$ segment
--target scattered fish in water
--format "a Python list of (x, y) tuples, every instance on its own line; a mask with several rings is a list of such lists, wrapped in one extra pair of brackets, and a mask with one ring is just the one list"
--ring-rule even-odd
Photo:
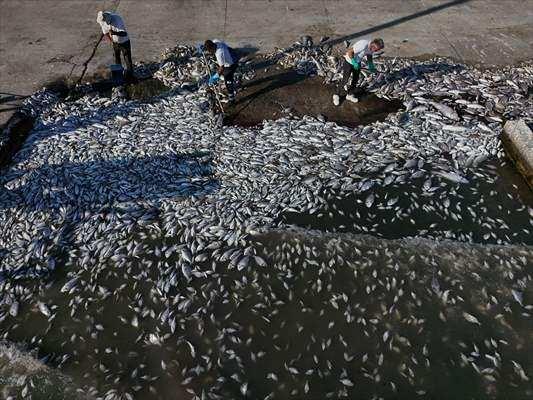
[[(434, 364), (462, 373), (473, 383), (459, 394), (450, 387), (449, 397), (475, 397), (484, 386), (479, 377), (497, 383), (500, 396), (507, 387), (525, 395), (532, 363), (520, 356), (531, 349), (523, 328), (531, 318), (527, 294), (530, 287), (532, 208), (504, 190), (483, 191), (480, 182), (497, 182), (493, 161), (505, 159), (499, 138), (503, 118), (531, 118), (533, 105), (517, 90), (533, 78), (528, 64), (486, 72), (438, 58), (422, 63), (409, 60), (375, 60), (381, 75), (362, 77), (365, 85), (378, 96), (402, 99), (407, 109), (368, 126), (351, 129), (310, 116), (267, 121), (255, 128), (216, 126), (205, 110), (205, 92), (192, 87), (205, 80), (205, 67), (193, 47), (181, 45), (167, 51), (155, 75), (174, 89), (148, 103), (90, 95), (65, 103), (46, 90), (33, 95), (25, 105), (38, 119), (27, 141), (0, 176), (0, 278), (0, 324), (3, 338), (47, 351), (47, 362), (67, 371), (84, 364), (86, 393), (104, 398), (155, 398), (169, 389), (184, 398), (230, 398), (241, 395), (256, 398), (351, 398), (360, 390), (372, 397), (395, 397), (400, 390), (408, 396), (441, 396), (427, 383)], [(295, 45), (271, 55), (278, 65), (295, 67), (302, 74), (317, 74), (330, 84), (340, 79), (340, 57), (332, 49)], [(283, 221), (285, 210), (358, 222), (343, 234), (291, 227)], [(427, 226), (400, 240), (377, 239), (377, 232), (399, 222), (406, 233), (422, 212)], [(243, 81), (255, 76), (250, 63), (239, 72)], [(464, 219), (470, 218), (480, 232), (465, 231)], [(337, 207), (336, 201), (351, 196), (350, 207)]]

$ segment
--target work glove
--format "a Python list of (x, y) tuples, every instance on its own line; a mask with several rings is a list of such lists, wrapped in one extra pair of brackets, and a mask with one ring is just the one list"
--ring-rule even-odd
[(373, 62), (369, 62), (368, 64), (368, 68), (371, 73), (376, 73), (377, 71), (375, 66)]
[(220, 78), (219, 74), (217, 73), (216, 73), (210, 77), (209, 80), (209, 85), (213, 85), (217, 83)]
[(359, 70), (360, 69), (360, 65), (359, 62), (355, 59), (357, 58), (353, 58), (350, 60), (350, 64), (352, 64), (352, 65), (355, 70)]

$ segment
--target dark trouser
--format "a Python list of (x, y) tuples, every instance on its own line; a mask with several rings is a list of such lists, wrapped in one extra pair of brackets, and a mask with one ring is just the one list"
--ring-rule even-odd
[(126, 77), (133, 77), (133, 66), (131, 52), (131, 44), (129, 40), (123, 43), (117, 43), (113, 42), (113, 46), (115, 61), (116, 64), (122, 64), (121, 59), (121, 52), (123, 58), (126, 65), (125, 69), (125, 73)]
[(234, 49), (230, 47), (229, 51), (233, 61), (233, 64), (229, 67), (225, 67), (223, 74), (227, 91), (230, 98), (234, 97), (236, 92), (235, 87), (234, 79), (234, 75), (238, 67), (238, 64), (240, 57), (239, 53)]
[(238, 66), (238, 62), (234, 62), (231, 66), (227, 67), (224, 67), (224, 71), (223, 74), (226, 87), (227, 90), (230, 97), (235, 95), (234, 79), (234, 75)]
[[(354, 69), (353, 65), (344, 60), (343, 67), (343, 75), (342, 79), (339, 83), (337, 89), (337, 94), (340, 96), (344, 96), (348, 94), (353, 94), (359, 79), (360, 70)], [(347, 84), (352, 75), (352, 80), (347, 92), (344, 88)]]

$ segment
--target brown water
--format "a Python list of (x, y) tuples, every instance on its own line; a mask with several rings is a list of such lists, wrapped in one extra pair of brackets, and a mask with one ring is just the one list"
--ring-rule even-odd
[[(163, 294), (156, 294), (157, 283), (169, 278), (158, 269), (141, 267), (146, 255), (132, 262), (127, 270), (117, 271), (110, 265), (97, 278), (88, 271), (85, 278), (112, 292), (107, 299), (97, 287), (87, 287), (76, 294), (85, 300), (78, 307), (66, 306), (70, 296), (56, 292), (64, 282), (56, 281), (46, 290), (36, 287), (36, 298), (60, 306), (52, 323), (28, 306), (23, 309), (15, 327), (12, 319), (2, 322), (2, 329), (12, 341), (36, 339), (31, 347), (37, 347), (41, 355), (55, 355), (48, 361), (79, 382), (96, 387), (102, 394), (112, 388), (136, 394), (136, 398), (192, 398), (187, 389), (198, 394), (212, 392), (224, 398), (245, 398), (241, 392), (242, 384), (247, 382), (248, 398), (263, 398), (272, 392), (276, 398), (339, 398), (353, 396), (395, 398), (497, 398), (503, 393), (513, 399), (533, 393), (531, 383), (522, 381), (515, 375), (511, 360), (519, 362), (530, 376), (533, 366), (530, 360), (533, 326), (530, 314), (513, 300), (509, 290), (521, 279), (530, 280), (533, 253), (531, 248), (469, 245), (404, 240), (391, 241), (362, 236), (324, 234), (311, 231), (280, 231), (256, 237), (254, 247), (268, 262), (268, 267), (246, 269), (242, 273), (221, 264), (209, 278), (195, 280), (188, 286), (180, 279), (180, 284)], [(494, 356), (496, 351), (502, 359), (501, 366), (495, 373), (495, 383), (477, 373), (460, 355), (467, 354), (481, 369), (492, 367), (485, 355)], [(168, 323), (161, 322), (160, 315), (169, 305), (178, 323), (173, 334)], [(524, 305), (533, 301), (533, 288), (529, 282), (523, 291)], [(151, 333), (167, 336), (162, 344), (150, 344), (146, 338)], [(462, 316), (463, 310), (475, 315), (481, 325), (469, 323)], [(186, 310), (178, 311), (176, 305), (186, 298), (191, 302)], [(451, 290), (446, 305), (438, 296), (446, 290)], [(141, 317), (135, 306), (155, 312)], [(61, 354), (70, 354), (71, 358), (62, 364), (57, 361)], [(346, 378), (355, 383), (353, 388), (339, 383)], [(139, 328), (129, 323), (136, 314), (139, 320)], [(432, 289), (433, 279), (439, 280), (439, 290)], [(268, 373), (275, 373), (278, 380), (267, 379)], [(488, 299), (491, 295), (498, 299), (497, 304)], [(194, 346), (194, 357), (186, 340)], [(507, 274), (512, 269), (514, 276), (511, 280)], [(515, 266), (508, 270), (505, 261)], [(491, 338), (497, 341), (497, 347), (490, 343)], [(74, 318), (68, 315), (75, 308)]]

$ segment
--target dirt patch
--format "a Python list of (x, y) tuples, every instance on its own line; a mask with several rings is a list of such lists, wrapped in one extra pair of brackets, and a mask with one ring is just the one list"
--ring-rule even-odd
[(145, 101), (150, 99), (171, 89), (166, 86), (163, 82), (158, 79), (154, 78), (149, 78), (144, 80), (139, 80), (138, 83), (125, 85), (126, 90), (128, 98), (134, 100), (140, 100)]
[(264, 120), (274, 120), (291, 114), (300, 117), (305, 115), (320, 116), (326, 120), (350, 127), (382, 120), (390, 113), (395, 112), (402, 106), (402, 102), (398, 100), (391, 101), (377, 97), (373, 94), (361, 93), (359, 103), (343, 102), (338, 107), (333, 105), (332, 97), (335, 92), (335, 87), (331, 85), (325, 85), (320, 77), (307, 77), (289, 69), (272, 68), (259, 74), (255, 79), (244, 84), (238, 94), (234, 104), (225, 106), (225, 124), (243, 126), (248, 127), (258, 125)]
[[(171, 89), (162, 82), (155, 78), (150, 77), (148, 78), (143, 78), (137, 79), (133, 82), (120, 85), (115, 84), (111, 79), (103, 80), (93, 83), (91, 91), (96, 92), (100, 95), (106, 97), (112, 97), (113, 89), (118, 87), (120, 88), (125, 99), (130, 100), (137, 100), (146, 102), (150, 101), (155, 97)], [(72, 99), (77, 98), (72, 94), (70, 95)]]
[(111, 97), (113, 88), (118, 87), (122, 87), (126, 98), (132, 100), (137, 100), (146, 101), (171, 89), (159, 80), (150, 76), (137, 78), (134, 82), (118, 85), (109, 77), (109, 73), (93, 74), (86, 79), (86, 84), (78, 87), (73, 80), (65, 78), (58, 78), (53, 81), (47, 83), (45, 87), (53, 92), (66, 101), (74, 101), (84, 96), (89, 93), (96, 92), (102, 96)]

